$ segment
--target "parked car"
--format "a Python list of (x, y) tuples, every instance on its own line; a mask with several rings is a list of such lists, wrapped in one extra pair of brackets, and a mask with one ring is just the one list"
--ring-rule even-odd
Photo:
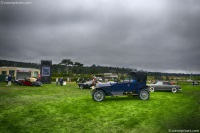
[(89, 80), (91, 81), (81, 82), (77, 83), (80, 89), (89, 88), (92, 86), (93, 80)]
[(35, 78), (31, 78), (25, 79), (27, 78), (23, 79), (19, 79), (14, 81), (14, 84), (17, 85), (31, 86), (42, 86), (42, 83)]
[[(84, 78), (80, 81), (80, 77), (76, 82), (78, 85), (80, 89), (89, 88), (93, 87), (92, 86), (93, 80), (85, 81)], [(95, 77), (98, 83), (102, 82), (102, 78), (98, 77)]]
[(158, 91), (170, 91), (174, 93), (176, 93), (176, 92), (181, 90), (181, 87), (177, 85), (173, 85), (172, 83), (165, 81), (159, 81), (154, 84), (148, 84), (149, 88), (149, 89), (151, 92)]
[(199, 81), (192, 81), (192, 83), (190, 84), (195, 85), (199, 85)]
[(147, 85), (146, 87), (146, 82), (147, 78), (146, 74), (143, 72), (132, 72), (128, 74), (128, 76), (129, 80), (121, 82), (115, 82), (103, 83), (99, 83), (95, 86), (97, 87), (92, 88), (91, 93), (92, 96), (95, 101), (99, 102), (104, 100), (105, 98), (105, 96), (128, 96), (139, 95), (140, 99), (145, 100), (149, 99), (150, 95), (149, 90)]

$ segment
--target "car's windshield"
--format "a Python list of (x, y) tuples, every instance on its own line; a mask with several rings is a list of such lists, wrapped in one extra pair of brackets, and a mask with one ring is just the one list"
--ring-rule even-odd
[(159, 85), (163, 85), (163, 82), (159, 81), (157, 81), (156, 84)]
[(169, 82), (163, 82), (164, 85), (173, 85)]

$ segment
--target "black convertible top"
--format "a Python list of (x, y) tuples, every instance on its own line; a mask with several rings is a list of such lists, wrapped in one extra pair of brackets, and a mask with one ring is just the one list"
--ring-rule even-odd
[(133, 71), (128, 74), (133, 78), (137, 80), (144, 80), (142, 81), (146, 80), (145, 81), (147, 80), (147, 76), (145, 72), (141, 71)]

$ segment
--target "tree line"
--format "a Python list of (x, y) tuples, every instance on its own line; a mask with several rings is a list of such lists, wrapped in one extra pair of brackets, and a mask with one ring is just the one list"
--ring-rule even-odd
[[(89, 74), (108, 73), (117, 73), (121, 74), (130, 72), (134, 70), (130, 68), (124, 68), (108, 66), (101, 66), (93, 64), (94, 65), (88, 66), (84, 66), (84, 64), (75, 61), (75, 62), (70, 59), (62, 59), (60, 63), (52, 65), (52, 73), (56, 73), (61, 74), (59, 73), (74, 74)], [(40, 69), (40, 63), (22, 62), (12, 61), (4, 60), (0, 60), (0, 67), (3, 66), (14, 67), (18, 67), (33, 68)], [(159, 77), (164, 76), (178, 76), (176, 77), (183, 76), (190, 76), (190, 74), (180, 73), (170, 73), (156, 72), (152, 72), (144, 71), (146, 72), (148, 76), (155, 76), (159, 78)], [(200, 74), (191, 74), (194, 76), (200, 76)], [(133, 69), (136, 70), (138, 69)]]

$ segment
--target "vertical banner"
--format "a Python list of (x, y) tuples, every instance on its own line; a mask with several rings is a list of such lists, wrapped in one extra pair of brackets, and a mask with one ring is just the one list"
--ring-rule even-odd
[(43, 83), (50, 84), (51, 82), (51, 71), (52, 61), (50, 60), (41, 60), (41, 82)]
[(50, 76), (50, 67), (48, 67), (44, 66), (43, 68), (42, 66), (42, 76)]

